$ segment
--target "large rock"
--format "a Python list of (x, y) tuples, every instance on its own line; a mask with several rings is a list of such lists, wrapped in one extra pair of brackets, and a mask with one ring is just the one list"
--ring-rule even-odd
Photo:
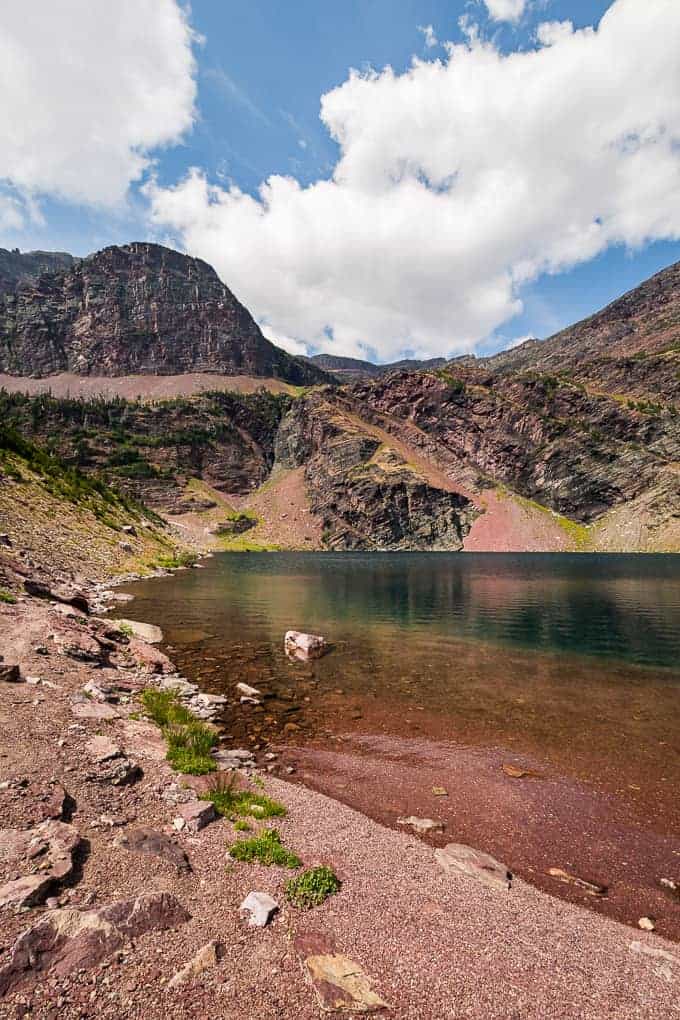
[(4, 966), (0, 967), (0, 996), (4, 996), (36, 973), (43, 979), (47, 975), (62, 978), (78, 970), (91, 968), (129, 941), (149, 931), (176, 927), (190, 920), (190, 915), (173, 895), (166, 893), (152, 893), (94, 910), (80, 910), (69, 908), (50, 911), (17, 939)]
[(57, 586), (50, 586), (45, 583), (28, 577), (24, 582), (24, 589), (31, 596), (56, 602), (71, 606), (86, 614), (90, 611), (89, 603), (86, 597), (80, 592)]
[(0, 887), (0, 906), (31, 907), (43, 903), (55, 887), (72, 876), (75, 866), (76, 854), (84, 842), (73, 825), (49, 819), (33, 829), (21, 830), (12, 829), (0, 830), (0, 861), (28, 873)]
[(213, 803), (209, 801), (193, 800), (181, 805), (178, 810), (178, 816), (190, 831), (198, 832), (217, 818), (216, 811)]
[(448, 872), (454, 874), (460, 874), (474, 879), (491, 888), (507, 890), (512, 886), (513, 876), (510, 870), (491, 856), (483, 852), (462, 844), (451, 843), (442, 849), (435, 850), (435, 857), (438, 863)]
[(19, 666), (15, 664), (10, 665), (0, 662), (0, 682), (17, 683), (23, 682)]
[(295, 938), (294, 945), (304, 970), (317, 996), (319, 1005), (324, 1012), (339, 1011), (369, 1013), (377, 1012), (391, 1008), (372, 989), (370, 980), (358, 963), (338, 952), (330, 939), (321, 933), (310, 932)]
[(327, 649), (327, 645), (325, 639), (321, 636), (293, 630), (286, 631), (284, 639), (284, 648), (287, 655), (304, 661), (321, 657)]
[(125, 618), (121, 618), (113, 621), (124, 633), (129, 630), (133, 636), (150, 644), (156, 644), (162, 642), (163, 638), (163, 633), (160, 627), (150, 624)]

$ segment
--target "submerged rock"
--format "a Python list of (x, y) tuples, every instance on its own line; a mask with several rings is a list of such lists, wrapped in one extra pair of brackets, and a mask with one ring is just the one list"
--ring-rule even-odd
[(406, 826), (411, 828), (418, 833), (441, 832), (444, 830), (444, 823), (428, 818), (422, 818), (415, 816), (410, 816), (397, 819), (397, 824), (401, 826)]
[(443, 848), (435, 851), (435, 859), (447, 872), (458, 873), (472, 878), (494, 889), (501, 889), (506, 890), (511, 888), (513, 877), (511, 871), (504, 865), (488, 854), (465, 845), (452, 843)]
[(327, 644), (323, 636), (310, 634), (293, 630), (290, 630), (285, 633), (284, 644), (285, 651), (288, 656), (303, 660), (318, 658), (325, 654), (327, 650)]

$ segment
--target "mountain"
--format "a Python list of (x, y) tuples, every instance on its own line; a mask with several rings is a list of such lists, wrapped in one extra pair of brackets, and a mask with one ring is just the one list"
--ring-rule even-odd
[(393, 371), (417, 371), (428, 368), (432, 369), (443, 366), (446, 362), (446, 358), (435, 358), (424, 360), (407, 359), (385, 364), (377, 364), (364, 360), (325, 354), (318, 354), (306, 359), (343, 382), (376, 377), (387, 374)]
[[(219, 533), (226, 548), (429, 549), (484, 551), (680, 551), (680, 266), (672, 266), (593, 316), (547, 340), (533, 341), (488, 359), (467, 357), (415, 370), (383, 366), (348, 382), (277, 394), (203, 393), (172, 400), (73, 399), (0, 393), (0, 418), (33, 442), (55, 451), (65, 464), (99, 476), (166, 513), (179, 514), (186, 528)], [(207, 297), (203, 274), (235, 316), (233, 299), (206, 265), (152, 246), (140, 261), (134, 247), (107, 250), (92, 259), (143, 265), (146, 257), (160, 258), (161, 269), (133, 284), (128, 273), (108, 275), (104, 291), (88, 286), (86, 304), (79, 289), (72, 305), (95, 326), (136, 298), (106, 350), (97, 346), (92, 331), (82, 333), (81, 348), (102, 372), (100, 357), (107, 353), (119, 364), (143, 366), (142, 354), (178, 371), (200, 359), (206, 342), (201, 315), (220, 318)], [(18, 295), (55, 287), (62, 296), (65, 280), (92, 278), (91, 259), (81, 264), (18, 288)], [(280, 366), (260, 357), (255, 324), (241, 308), (251, 370), (272, 371)], [(185, 308), (187, 260), (203, 299)], [(230, 349), (216, 330), (209, 333), (211, 365)], [(158, 322), (158, 327), (130, 333), (130, 322)], [(348, 366), (331, 358), (321, 363), (335, 372)], [(324, 378), (318, 362), (305, 365)], [(283, 353), (264, 348), (267, 358)], [(184, 361), (184, 337), (191, 358)]]
[(15, 290), (18, 284), (28, 282), (38, 277), (44, 273), (49, 273), (70, 268), (77, 260), (67, 252), (54, 252), (34, 251), (22, 253), (17, 249), (11, 250), (0, 248), (0, 297)]
[(530, 340), (512, 350), (498, 355), (487, 363), (494, 369), (515, 372), (533, 369), (546, 373), (554, 373), (614, 395), (680, 401), (680, 261), (657, 274), (595, 314), (544, 341)]
[(122, 247), (114, 246), (36, 276), (19, 277), (14, 288), (0, 299), (0, 371), (13, 375), (42, 377), (65, 372), (88, 376), (124, 376), (134, 374), (171, 375), (200, 372), (274, 378), (296, 385), (307, 385), (329, 380), (319, 368), (290, 356), (265, 339), (250, 313), (241, 305), (208, 264), (157, 244), (133, 243)]

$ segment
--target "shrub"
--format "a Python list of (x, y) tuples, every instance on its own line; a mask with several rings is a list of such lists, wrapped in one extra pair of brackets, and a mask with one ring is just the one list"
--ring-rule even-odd
[(301, 866), (301, 862), (298, 856), (283, 845), (277, 829), (265, 829), (262, 833), (249, 839), (236, 841), (229, 849), (229, 853), (232, 858), (239, 861), (249, 863), (256, 861), (264, 865), (276, 865), (293, 869)]
[(287, 812), (285, 806), (264, 794), (247, 789), (236, 789), (236, 776), (231, 775), (227, 780), (222, 776), (217, 776), (209, 789), (201, 795), (201, 799), (212, 801), (217, 813), (222, 816), (232, 817), (241, 816), (252, 816), (261, 819), (286, 816)]
[(341, 887), (341, 883), (331, 868), (324, 866), (309, 869), (287, 882), (285, 889), (285, 896), (291, 904), (302, 909), (309, 909), (322, 903), (330, 896), (338, 892)]

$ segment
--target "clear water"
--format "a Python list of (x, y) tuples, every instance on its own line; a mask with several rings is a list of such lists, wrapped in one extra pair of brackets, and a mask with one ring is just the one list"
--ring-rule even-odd
[(281, 645), (283, 632), (292, 627), (325, 634), (330, 641), (350, 644), (369, 638), (377, 628), (396, 642), (426, 639), (434, 649), (443, 643), (463, 641), (578, 656), (605, 658), (635, 665), (662, 667), (680, 676), (680, 556), (532, 554), (283, 554), (219, 555), (206, 562), (205, 569), (179, 573), (169, 580), (143, 582), (130, 589), (137, 595), (136, 610), (164, 625), (170, 641), (181, 645), (193, 630), (201, 646), (225, 648), (230, 642)]

